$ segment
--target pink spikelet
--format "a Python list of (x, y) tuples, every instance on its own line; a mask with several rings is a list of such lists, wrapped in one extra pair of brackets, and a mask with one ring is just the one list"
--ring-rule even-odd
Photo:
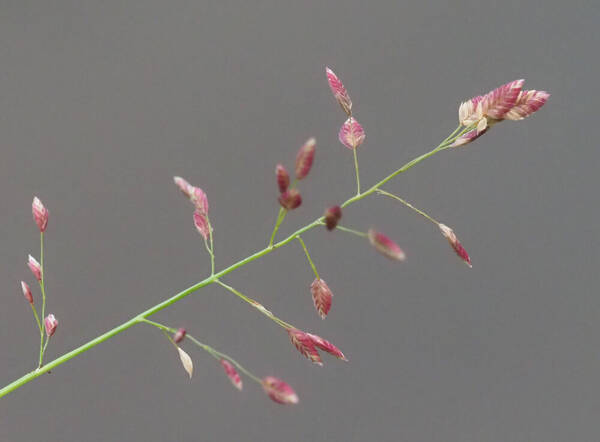
[(373, 229), (369, 229), (368, 233), (368, 237), (369, 241), (374, 248), (382, 254), (387, 257), (393, 260), (404, 261), (406, 257), (402, 249), (393, 241), (384, 234)]
[(546, 102), (551, 95), (546, 91), (528, 90), (522, 90), (519, 94), (514, 106), (507, 112), (504, 118), (510, 120), (521, 120), (531, 115), (540, 109)]
[(362, 127), (354, 117), (349, 117), (343, 124), (340, 129), (338, 136), (339, 141), (345, 146), (349, 149), (355, 149), (361, 145), (364, 141), (366, 136), (364, 131)]
[(175, 183), (182, 193), (188, 198), (190, 198), (191, 194), (190, 193), (193, 187), (184, 179), (180, 177), (176, 176), (173, 179)]
[(42, 272), (41, 267), (38, 261), (30, 255), (28, 257), (28, 266), (33, 274), (37, 281), (40, 282), (42, 278)]
[(53, 314), (49, 314), (45, 319), (44, 322), (45, 330), (48, 337), (52, 337), (56, 330), (58, 325), (58, 321)]
[(21, 280), (21, 284), (22, 292), (26, 300), (32, 305), (34, 304), (32, 293), (28, 284)]
[(348, 360), (341, 351), (341, 350), (334, 345), (330, 342), (324, 339), (319, 336), (313, 334), (307, 333), (310, 338), (315, 346), (339, 359), (347, 362)]
[(46, 231), (48, 221), (49, 213), (41, 201), (38, 197), (34, 197), (32, 204), (32, 213), (35, 221), (39, 229), (42, 233)]
[(296, 404), (299, 402), (299, 398), (293, 389), (287, 383), (280, 379), (272, 376), (267, 376), (263, 378), (262, 383), (263, 389), (270, 399), (279, 404), (288, 405)]
[(480, 131), (476, 129), (467, 132), (456, 139), (451, 145), (453, 147), (457, 147), (465, 145), (471, 143), (484, 134), (490, 129), (487, 126), (484, 130)]
[(276, 169), (276, 178), (278, 187), (281, 194), (287, 191), (290, 183), (290, 178), (288, 173), (285, 167), (281, 164), (277, 164)]
[(300, 353), (314, 363), (321, 366), (323, 365), (321, 358), (315, 346), (313, 341), (308, 334), (300, 330), (293, 328), (288, 329), (288, 334), (292, 343)]
[(332, 231), (337, 225), (342, 216), (342, 211), (340, 206), (333, 206), (325, 210), (324, 217), (325, 225), (328, 231)]
[(333, 295), (331, 291), (325, 281), (319, 278), (315, 278), (310, 287), (311, 292), (315, 308), (322, 319), (325, 319), (330, 310), (332, 303), (332, 299)]
[(464, 261), (467, 266), (472, 267), (471, 261), (469, 255), (460, 242), (457, 237), (453, 230), (449, 227), (445, 225), (440, 223), (438, 226), (442, 234), (447, 240), (457, 255)]
[(186, 329), (184, 328), (179, 328), (175, 333), (173, 337), (173, 341), (176, 343), (178, 343), (182, 341), (185, 337), (186, 335)]
[(478, 104), (484, 97), (480, 95), (481, 96), (476, 96), (462, 103), (459, 107), (459, 120), (460, 124), (464, 126), (468, 126), (474, 123), (478, 122), (481, 117), (478, 117), (477, 110)]
[(300, 192), (296, 189), (293, 188), (286, 191), (279, 196), (278, 200), (281, 206), (287, 210), (291, 210), (295, 209), (300, 206), (302, 202), (302, 198)]
[(206, 215), (209, 209), (207, 197), (205, 192), (201, 189), (197, 187), (191, 186), (190, 193), (190, 200), (194, 205), (199, 212)]
[(341, 107), (348, 116), (351, 116), (352, 112), (352, 102), (348, 94), (346, 89), (341, 81), (333, 71), (328, 67), (326, 67), (326, 73), (329, 86), (335, 98)]
[(208, 222), (207, 216), (203, 213), (197, 209), (196, 209), (193, 214), (194, 225), (199, 233), (200, 233), (205, 240), (209, 238), (210, 234), (210, 228)]
[(243, 388), (243, 384), (241, 378), (238, 373), (234, 366), (227, 360), (222, 358), (220, 362), (226, 374), (230, 380), (234, 387), (241, 391)]
[(296, 157), (295, 166), (295, 174), (297, 179), (301, 180), (305, 178), (311, 170), (314, 159), (316, 146), (316, 142), (315, 138), (309, 138), (305, 143), (299, 150)]
[(479, 113), (484, 116), (499, 120), (503, 119), (506, 114), (515, 104), (524, 83), (524, 79), (519, 79), (508, 83), (497, 88), (491, 91), (479, 102), (478, 107), (480, 107)]

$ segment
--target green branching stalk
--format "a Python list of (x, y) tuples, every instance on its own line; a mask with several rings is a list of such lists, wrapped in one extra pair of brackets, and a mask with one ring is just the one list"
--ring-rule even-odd
[[(28, 373), (0, 389), (0, 398), (30, 382), (45, 373), (46, 373), (137, 324), (144, 322), (151, 316), (204, 287), (217, 281), (222, 277), (286, 245), (295, 240), (302, 234), (318, 226), (322, 226), (324, 220), (322, 216), (300, 228), (286, 238), (278, 242), (274, 242), (275, 233), (281, 222), (282, 217), (278, 215), (278, 221), (268, 246), (241, 260), (215, 273), (171, 297), (134, 316), (123, 323), (82, 345), (35, 370)], [(381, 187), (399, 174), (404, 172), (424, 160), (443, 150), (447, 149), (456, 138), (474, 128), (473, 126), (463, 128), (459, 127), (434, 149), (410, 161), (397, 170), (391, 173), (364, 192), (350, 198), (340, 205), (344, 208), (363, 199), (377, 191)]]

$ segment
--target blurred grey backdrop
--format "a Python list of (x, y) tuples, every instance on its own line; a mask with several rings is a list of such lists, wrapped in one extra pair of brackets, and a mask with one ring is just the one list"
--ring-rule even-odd
[(454, 228), (473, 258), (474, 269), (463, 266), (433, 226), (394, 202), (372, 197), (346, 211), (343, 223), (358, 228), (377, 226), (401, 243), (409, 258), (403, 265), (386, 261), (358, 238), (318, 230), (304, 236), (321, 273), (336, 295), (331, 313), (324, 322), (314, 313), (308, 288), (313, 276), (297, 243), (229, 275), (225, 280), (257, 299), (285, 319), (334, 341), (350, 358), (348, 365), (328, 357), (323, 368), (313, 366), (296, 352), (281, 329), (220, 288), (210, 286), (157, 315), (157, 320), (186, 328), (209, 343), (233, 355), (258, 374), (280, 375), (298, 390), (302, 403), (292, 408), (275, 405), (249, 380), (242, 394), (233, 389), (214, 360), (186, 344), (196, 364), (196, 375), (188, 381), (170, 344), (152, 327), (137, 326), (0, 400), (0, 441), (321, 441), (502, 442), (597, 441), (600, 433), (600, 312), (599, 279), (597, 102), (600, 4), (596, 1), (456, 1), (444, 2), (127, 0), (123, 1), (0, 1), (0, 279), (3, 303), (0, 312), (1, 384), (6, 384), (33, 368), (38, 342), (31, 313), (19, 290), (19, 280), (33, 281), (25, 264), (28, 253), (38, 254), (38, 236), (29, 211), (33, 195), (39, 195), (52, 213), (47, 234), (47, 281), (50, 309), (61, 321), (47, 357), (55, 358), (206, 276), (209, 260), (191, 222), (191, 209), (172, 183), (172, 175), (182, 175), (208, 192), (216, 238), (217, 267), (221, 268), (264, 246), (278, 210), (273, 168), (278, 161), (291, 167), (297, 149), (309, 135), (319, 142), (315, 167), (301, 187), (306, 203), (286, 220), (282, 235), (315, 218), (328, 205), (344, 200), (355, 190), (351, 154), (336, 139), (343, 116), (326, 85), (324, 67), (329, 64), (346, 83), (368, 138), (359, 153), (363, 183), (370, 184), (437, 143), (456, 127), (458, 102), (515, 78), (527, 78), (526, 87), (551, 91), (550, 101), (538, 114), (523, 122), (501, 124), (475, 144), (431, 158), (387, 186)]

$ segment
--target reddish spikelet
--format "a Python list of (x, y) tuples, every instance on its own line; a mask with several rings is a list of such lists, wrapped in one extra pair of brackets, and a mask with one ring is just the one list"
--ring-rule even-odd
[(282, 164), (277, 164), (276, 169), (276, 176), (278, 188), (280, 193), (284, 193), (288, 189), (290, 182), (290, 178), (288, 172)]
[(38, 261), (30, 255), (28, 257), (28, 266), (33, 274), (37, 281), (40, 282), (42, 278), (42, 274), (41, 267)]
[(451, 228), (445, 225), (440, 223), (438, 226), (442, 234), (448, 241), (451, 246), (457, 255), (470, 267), (472, 267), (471, 261), (469, 255), (460, 242), (454, 232)]
[(223, 367), (226, 374), (230, 380), (234, 387), (241, 391), (243, 387), (242, 381), (237, 371), (233, 365), (227, 360), (222, 358), (220, 362)]
[(194, 225), (198, 231), (204, 239), (208, 239), (210, 234), (210, 228), (208, 223), (208, 219), (206, 215), (197, 209), (196, 209), (193, 214)]
[(54, 334), (56, 330), (58, 325), (58, 321), (53, 314), (49, 314), (45, 319), (44, 321), (45, 329), (47, 336), (50, 337)]
[(270, 399), (277, 403), (287, 405), (296, 404), (299, 402), (299, 398), (293, 389), (287, 383), (280, 379), (272, 376), (265, 376), (262, 381), (263, 389)]
[(35, 221), (39, 229), (42, 233), (46, 231), (48, 220), (49, 214), (47, 210), (38, 197), (34, 197), (32, 204), (32, 213)]
[(364, 131), (362, 127), (354, 117), (349, 117), (344, 123), (341, 127), (338, 136), (339, 141), (349, 149), (355, 149), (359, 146), (364, 142), (366, 136)]
[(464, 126), (468, 126), (476, 122), (481, 118), (477, 114), (477, 110), (478, 104), (484, 97), (480, 95), (481, 96), (476, 96), (462, 103), (459, 107), (459, 120), (460, 124)]
[(190, 200), (194, 205), (199, 212), (203, 214), (208, 214), (209, 207), (207, 197), (204, 191), (197, 187), (191, 186), (190, 191)]
[(193, 187), (184, 179), (180, 177), (176, 176), (173, 179), (175, 183), (184, 195), (188, 198), (190, 198), (191, 194), (190, 193)]
[(405, 255), (401, 248), (393, 241), (382, 233), (371, 229), (368, 232), (368, 237), (369, 241), (374, 248), (385, 256), (391, 259), (401, 261), (405, 261)]
[(314, 363), (318, 365), (323, 365), (322, 361), (318, 352), (312, 340), (308, 334), (300, 330), (293, 328), (287, 329), (289, 337), (292, 343), (301, 354), (310, 360)]
[(341, 107), (348, 116), (351, 116), (352, 112), (352, 102), (348, 94), (346, 89), (341, 81), (333, 71), (328, 67), (326, 67), (326, 73), (329, 86), (335, 98)]
[(281, 206), (287, 210), (292, 210), (300, 206), (302, 202), (302, 198), (300, 192), (296, 189), (293, 188), (286, 191), (279, 196), (278, 200)]
[(185, 337), (186, 336), (186, 332), (185, 328), (179, 328), (176, 332), (173, 337), (173, 341), (176, 343), (178, 343), (182, 341)]
[(316, 142), (315, 138), (309, 138), (305, 143), (299, 150), (296, 157), (295, 166), (295, 174), (297, 179), (300, 180), (304, 179), (310, 171), (314, 160), (316, 146)]
[(519, 94), (514, 106), (505, 114), (504, 118), (511, 120), (521, 120), (531, 115), (541, 108), (547, 101), (550, 95), (547, 91), (527, 90), (522, 90)]
[(484, 134), (488, 131), (489, 127), (486, 127), (483, 131), (479, 131), (476, 129), (467, 132), (456, 139), (451, 145), (453, 147), (457, 147), (462, 146), (468, 144), (472, 142)]
[(342, 211), (340, 206), (333, 206), (325, 210), (324, 217), (325, 223), (327, 230), (332, 231), (337, 225), (342, 216)]
[(331, 308), (333, 294), (324, 280), (317, 278), (315, 278), (310, 287), (314, 305), (318, 313), (324, 320)]
[(33, 296), (29, 287), (28, 284), (23, 281), (21, 281), (21, 286), (23, 294), (27, 301), (32, 305), (34, 304)]
[(480, 115), (490, 117), (497, 120), (503, 119), (506, 114), (515, 104), (524, 83), (524, 79), (518, 79), (496, 88), (485, 95), (478, 105), (478, 112)]
[(324, 339), (319, 336), (313, 334), (307, 333), (310, 338), (315, 346), (337, 358), (347, 362), (348, 360), (341, 351), (341, 350), (334, 345), (328, 341)]

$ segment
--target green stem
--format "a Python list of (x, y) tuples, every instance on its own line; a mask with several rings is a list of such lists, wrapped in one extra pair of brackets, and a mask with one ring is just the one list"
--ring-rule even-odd
[[(214, 252), (213, 235), (213, 231), (208, 214), (207, 216), (207, 220), (209, 231), (210, 247), (209, 252), (211, 259), (211, 275), (214, 275), (215, 271), (215, 257)], [(206, 242), (205, 240), (205, 244), (206, 246)], [(208, 246), (207, 244), (207, 248), (208, 250)]]
[(417, 213), (421, 215), (433, 223), (439, 225), (440, 223), (432, 217), (423, 211), (417, 208), (403, 199), (396, 195), (380, 189), (377, 189), (377, 193), (394, 199), (400, 202)]
[[(40, 288), (42, 295), (42, 320), (45, 320), (46, 300), (45, 288), (44, 269), (44, 233), (40, 231), (40, 273), (41, 277), (39, 282)], [(44, 354), (48, 344), (48, 338), (44, 345), (44, 332), (43, 328), (40, 328), (40, 350), (38, 367), (41, 367), (43, 364), (43, 360)]]
[(317, 279), (320, 279), (320, 277), (313, 261), (304, 242), (300, 236), (296, 236), (301, 245), (305, 253), (311, 267)]
[(287, 213), (287, 210), (281, 207), (280, 208), (278, 214), (277, 220), (269, 241), (268, 247), (272, 247), (274, 242), (275, 236), (277, 232)]
[(356, 235), (360, 237), (366, 238), (368, 236), (367, 233), (358, 231), (353, 229), (348, 228), (338, 225), (337, 224), (336, 229), (337, 229), (344, 232), (350, 233)]
[[(220, 278), (247, 264), (256, 260), (293, 241), (298, 236), (318, 226), (323, 224), (322, 216), (297, 230), (286, 238), (263, 249), (243, 259), (193, 285), (173, 296), (159, 303), (99, 336), (53, 360), (42, 367), (26, 374), (11, 383), (0, 389), (0, 398), (30, 382), (43, 374), (64, 363), (105, 341), (123, 332), (136, 324), (195, 292), (201, 288), (215, 282)], [(411, 168), (425, 159), (446, 148), (459, 136), (472, 128), (468, 127), (443, 141), (440, 145), (431, 151), (412, 160), (371, 187), (368, 191), (350, 198), (340, 206), (344, 208), (366, 197), (399, 174)]]
[(359, 196), (361, 192), (360, 191), (360, 183), (359, 168), (357, 154), (357, 148), (354, 148), (353, 151), (355, 170), (356, 174), (357, 192), (357, 196)]
[[(215, 282), (223, 287), (243, 300), (249, 304), (255, 307), (258, 305), (263, 305), (243, 294), (239, 291), (217, 279)], [(271, 319), (279, 325), (286, 329), (295, 327), (277, 317), (271, 312), (265, 308), (261, 308), (260, 311), (266, 316)]]

